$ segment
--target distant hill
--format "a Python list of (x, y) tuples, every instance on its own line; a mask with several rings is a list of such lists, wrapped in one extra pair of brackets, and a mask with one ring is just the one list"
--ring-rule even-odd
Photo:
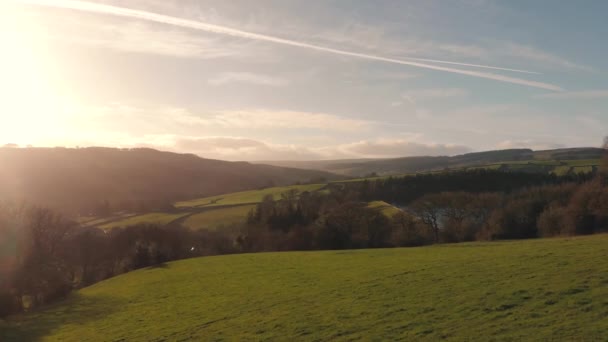
[(600, 148), (568, 148), (562, 149), (535, 151), (528, 149), (511, 149), (471, 153), (454, 156), (442, 156), (432, 157), (428, 156), (395, 158), (389, 159), (362, 159), (340, 160), (306, 161), (267, 161), (263, 163), (279, 166), (321, 170), (336, 173), (352, 176), (364, 176), (374, 173), (381, 175), (386, 175), (460, 168), (481, 166), (503, 162), (523, 162), (527, 161), (546, 162), (552, 161), (557, 162), (569, 160), (599, 160), (605, 151)]
[(161, 206), (177, 201), (272, 186), (290, 185), (296, 182), (322, 182), (345, 178), (328, 172), (237, 162), (231, 162), (201, 158), (191, 154), (180, 154), (147, 149), (123, 149), (94, 147), (77, 149), (61, 148), (0, 148), (0, 199), (24, 200), (53, 207), (65, 211), (85, 212), (122, 209), (129, 210), (154, 210)]

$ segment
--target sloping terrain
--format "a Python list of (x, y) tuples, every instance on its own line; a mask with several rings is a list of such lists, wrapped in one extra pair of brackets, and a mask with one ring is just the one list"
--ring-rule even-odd
[(147, 149), (84, 148), (80, 149), (53, 148), (0, 148), (0, 199), (16, 199), (49, 206), (66, 211), (76, 211), (83, 213), (102, 211), (104, 204), (115, 210), (126, 210), (153, 211), (176, 201), (273, 186), (291, 185), (297, 182), (308, 182), (312, 180), (334, 180), (342, 177), (321, 171), (303, 170), (266, 165), (256, 165), (244, 162), (230, 162), (200, 158), (194, 155), (165, 152)]
[(188, 201), (177, 202), (172, 210), (163, 212), (137, 213), (131, 213), (119, 212), (102, 216), (81, 217), (77, 220), (84, 226), (108, 229), (146, 223), (165, 225), (179, 223), (191, 229), (214, 229), (220, 226), (240, 223), (244, 222), (250, 210), (263, 200), (265, 196), (271, 196), (278, 201), (284, 193), (294, 190), (299, 193), (320, 191), (327, 184), (307, 184), (278, 187), (273, 187), (248, 191), (231, 193), (215, 196), (200, 198)]
[(554, 340), (583, 341), (606, 340), (608, 328), (608, 234), (575, 238), (441, 245), (420, 248), (248, 254), (190, 259), (128, 273), (80, 290), (66, 300), (39, 311), (13, 318), (0, 324), (0, 341), (24, 341), (38, 339), (49, 341), (245, 340), (368, 340), (371, 336), (378, 340)]

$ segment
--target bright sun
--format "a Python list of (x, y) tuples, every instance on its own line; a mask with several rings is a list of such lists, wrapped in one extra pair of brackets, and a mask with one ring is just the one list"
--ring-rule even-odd
[(34, 38), (36, 33), (31, 24), (21, 10), (14, 5), (4, 3), (0, 5), (0, 109), (0, 146), (5, 143), (32, 144), (38, 143), (50, 134), (56, 135), (60, 116), (60, 106), (59, 89), (50, 83), (48, 75), (50, 70), (44, 48), (36, 44)]

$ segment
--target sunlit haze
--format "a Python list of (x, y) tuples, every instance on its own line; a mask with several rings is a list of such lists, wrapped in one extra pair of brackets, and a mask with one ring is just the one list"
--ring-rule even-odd
[(445, 1), (384, 1), (381, 7), (370, 1), (329, 1), (107, 0), (94, 2), (51, 0), (8, 1), (0, 3), (0, 143), (24, 146), (81, 146), (150, 147), (170, 151), (194, 153), (203, 157), (230, 160), (294, 160), (412, 156), (417, 155), (453, 155), (473, 151), (512, 148), (542, 149), (599, 145), (608, 125), (607, 24), (608, 2), (506, 1), (477, 0)]

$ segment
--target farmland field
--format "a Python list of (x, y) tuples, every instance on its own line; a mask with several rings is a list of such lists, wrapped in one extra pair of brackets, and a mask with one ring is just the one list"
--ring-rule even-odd
[(308, 191), (310, 192), (318, 190), (326, 186), (323, 184), (310, 184), (308, 185), (298, 185), (281, 187), (277, 187), (233, 193), (180, 202), (176, 203), (175, 206), (179, 208), (198, 207), (206, 207), (241, 204), (253, 204), (261, 202), (265, 195), (273, 195), (275, 199), (279, 199), (281, 194), (293, 189), (297, 190), (301, 192)]
[(247, 215), (251, 209), (255, 208), (255, 205), (244, 205), (240, 206), (225, 208), (220, 208), (209, 210), (190, 216), (184, 221), (183, 225), (191, 229), (215, 229), (223, 225), (227, 225), (245, 222)]
[(388, 217), (391, 217), (397, 213), (401, 212), (401, 210), (390, 204), (386, 202), (382, 201), (373, 201), (368, 204), (368, 207), (373, 208), (379, 209), (382, 213)]
[(144, 269), (113, 278), (76, 292), (66, 300), (36, 312), (13, 318), (0, 324), (0, 341), (18, 341), (34, 339), (71, 341), (94, 340), (345, 340), (365, 340), (372, 336), (378, 340), (577, 340), (605, 340), (608, 330), (608, 234), (584, 237), (503, 242), (456, 244), (417, 248), (247, 254), (199, 258), (169, 263), (161, 267)]
[(156, 212), (145, 214), (132, 216), (127, 218), (103, 224), (98, 227), (104, 229), (108, 229), (133, 225), (145, 223), (165, 225), (188, 214), (186, 213), (168, 213)]

